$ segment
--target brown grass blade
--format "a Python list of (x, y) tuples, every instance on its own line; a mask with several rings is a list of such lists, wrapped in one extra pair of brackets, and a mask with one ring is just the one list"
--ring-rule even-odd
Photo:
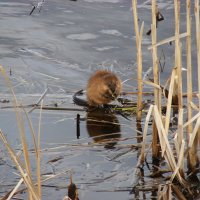
[[(12, 85), (3, 67), (1, 66), (0, 65), (0, 70), (5, 81), (12, 94), (13, 98), (13, 105), (15, 109), (16, 118), (20, 135), (21, 139), (21, 141), (23, 149), (24, 158), (27, 174), (28, 172), (28, 180), (29, 178), (31, 183), (31, 168), (29, 156), (27, 144), (26, 139), (24, 124), (20, 109), (18, 107), (18, 102), (13, 89), (12, 86)], [(29, 196), (30, 199), (33, 199), (31, 198), (33, 197)]]
[(29, 117), (27, 112), (23, 106), (22, 108), (26, 116), (26, 120), (27, 119), (30, 130), (31, 135), (33, 140), (34, 148), (36, 157), (36, 159), (38, 155), (37, 144), (36, 139), (36, 135), (31, 121)]
[(142, 144), (141, 153), (140, 164), (143, 164), (145, 159), (145, 153), (146, 139), (148, 127), (149, 121), (152, 114), (153, 109), (153, 105), (151, 105), (148, 112), (145, 120), (145, 124), (143, 134), (143, 140)]
[(200, 125), (200, 117), (198, 118), (192, 133), (188, 136), (190, 136), (189, 141), (188, 147), (191, 148), (192, 148), (193, 144), (197, 134), (198, 134), (198, 132)]
[(188, 121), (184, 124), (183, 123), (183, 128), (187, 127), (187, 126), (198, 118), (200, 117), (200, 112), (199, 112), (195, 115)]
[[(176, 37), (174, 36), (171, 37), (166, 39), (165, 39), (159, 42), (148, 47), (148, 50), (152, 50), (155, 45), (157, 47), (162, 45), (164, 44), (168, 44), (167, 43), (175, 41)], [(184, 38), (188, 36), (188, 33), (187, 32), (179, 34), (179, 39)]]
[(160, 85), (150, 81), (146, 81), (146, 80), (142, 82), (153, 87), (156, 89), (160, 90), (161, 92), (161, 88)]
[[(171, 148), (167, 137), (165, 131), (161, 118), (161, 117), (158, 110), (157, 106), (155, 104), (154, 109), (154, 117), (156, 124), (156, 125), (158, 129), (158, 133), (161, 145), (162, 153), (164, 156), (171, 170), (172, 171), (173, 171), (177, 168), (177, 164), (176, 164), (172, 149)], [(178, 178), (180, 183), (185, 187), (187, 185), (185, 181), (181, 176), (179, 172), (177, 172), (176, 177)]]
[(40, 168), (41, 162), (40, 146), (41, 132), (41, 121), (42, 111), (43, 101), (42, 99), (41, 106), (39, 120), (38, 135), (37, 149), (37, 153), (38, 152), (36, 161), (38, 162), (36, 163), (37, 169), (37, 177), (38, 189), (38, 193), (41, 199), (42, 194), (41, 193), (41, 172)]
[(183, 138), (183, 109), (179, 109), (178, 118), (178, 123), (177, 138), (178, 147), (177, 151), (177, 155), (179, 155), (180, 151)]
[(158, 194), (158, 198), (156, 199), (161, 200), (172, 200), (172, 192), (171, 185), (173, 185), (169, 182), (168, 182), (163, 186), (164, 187), (160, 186)]
[(10, 200), (18, 189), (20, 187), (24, 180), (22, 179), (24, 178), (21, 178), (15, 187), (6, 199), (6, 200)]
[(172, 101), (172, 97), (174, 88), (175, 76), (175, 69), (172, 70), (170, 85), (169, 86), (169, 90), (167, 102), (167, 108), (165, 122), (165, 131), (168, 136), (168, 132), (170, 121), (171, 107)]
[(35, 200), (39, 200), (40, 199), (34, 185), (31, 180), (28, 173), (25, 173), (19, 162), (17, 157), (12, 149), (8, 143), (4, 135), (0, 129), (0, 137), (6, 147), (11, 158), (15, 164), (15, 165), (19, 171), (21, 175), (22, 176), (24, 181), (27, 186), (30, 193), (34, 198)]
[(170, 181), (172, 182), (178, 172), (180, 168), (183, 169), (184, 157), (184, 152), (185, 142), (183, 139), (182, 142), (179, 154), (178, 161), (176, 168), (171, 176)]
[(178, 187), (173, 184), (172, 185), (172, 189), (176, 196), (179, 200), (187, 200), (183, 194), (178, 188)]

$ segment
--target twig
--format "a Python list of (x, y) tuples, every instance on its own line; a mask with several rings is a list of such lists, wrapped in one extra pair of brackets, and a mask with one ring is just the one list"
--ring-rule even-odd
[[(42, 183), (47, 181), (53, 178), (57, 178), (55, 177), (65, 174), (70, 171), (72, 170), (70, 169), (66, 169), (68, 170), (64, 170), (59, 173), (58, 173), (47, 178), (43, 180), (42, 179)], [(24, 188), (23, 188), (15, 192), (14, 195), (21, 193), (27, 190), (27, 187), (26, 187)], [(1, 200), (7, 200), (7, 196), (11, 193), (12, 190), (6, 194)], [(35, 183), (34, 186), (37, 186), (37, 183)]]
[(29, 111), (27, 112), (30, 113), (34, 110), (36, 106), (38, 106), (41, 101), (43, 100), (49, 89), (47, 88), (38, 100), (36, 104), (34, 104), (34, 107)]
[[(169, 38), (168, 38), (156, 43), (157, 44), (153, 44), (153, 45), (148, 47), (148, 50), (152, 50), (154, 46), (158, 47), (159, 46), (170, 42), (175, 41), (176, 37), (177, 36), (173, 36)], [(186, 32), (184, 33), (182, 33), (178, 35), (179, 39), (183, 38), (188, 36), (188, 33)]]
[[(45, 106), (41, 108), (44, 110), (56, 110), (71, 111), (86, 111), (86, 109), (82, 108), (76, 108), (60, 107), (55, 107)], [(26, 106), (21, 105), (15, 106), (7, 106), (1, 107), (1, 109), (16, 108), (16, 107), (19, 108), (26, 108), (33, 107), (34, 105), (34, 109), (40, 109), (40, 105), (31, 104), (29, 105), (24, 105)]]

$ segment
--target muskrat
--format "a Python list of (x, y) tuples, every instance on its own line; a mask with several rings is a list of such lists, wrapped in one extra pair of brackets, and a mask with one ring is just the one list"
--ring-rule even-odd
[(109, 71), (103, 70), (99, 70), (95, 72), (90, 78), (87, 85), (87, 100), (89, 105), (92, 106), (104, 105), (109, 103), (117, 98), (121, 91), (122, 87), (121, 80), (113, 73)]
[(92, 75), (88, 81), (86, 93), (87, 99), (87, 101), (77, 98), (79, 97), (76, 96), (81, 94), (82, 90), (77, 92), (74, 96), (73, 98), (74, 102), (78, 105), (90, 107), (88, 106), (96, 106), (105, 105), (116, 99), (119, 95), (121, 91), (122, 87), (122, 85), (121, 81), (115, 74), (110, 71), (104, 70), (98, 70)]

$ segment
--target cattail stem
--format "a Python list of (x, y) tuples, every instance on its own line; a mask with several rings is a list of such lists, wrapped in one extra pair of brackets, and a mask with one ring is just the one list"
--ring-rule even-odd
[(142, 92), (143, 88), (142, 81), (142, 51), (141, 47), (142, 41), (142, 37), (144, 24), (143, 22), (140, 31), (139, 29), (138, 22), (137, 5), (137, 0), (132, 0), (132, 5), (133, 15), (136, 38), (136, 42), (137, 56), (137, 71), (138, 87), (138, 91), (137, 108), (137, 121), (141, 121), (142, 113)]
[[(156, 24), (156, 15), (158, 11), (157, 12), (156, 5), (156, 0), (152, 0), (152, 23), (151, 27), (152, 41), (152, 51), (153, 69), (154, 83), (158, 85), (160, 85), (159, 82), (159, 72), (158, 63), (157, 50), (157, 46), (155, 45), (157, 41)], [(158, 157), (159, 152), (158, 139), (158, 135), (157, 128), (155, 125), (155, 121), (153, 124), (152, 147), (152, 153), (153, 159)], [(155, 87), (154, 90), (154, 101), (156, 106), (158, 107), (159, 113), (161, 113), (161, 90)]]

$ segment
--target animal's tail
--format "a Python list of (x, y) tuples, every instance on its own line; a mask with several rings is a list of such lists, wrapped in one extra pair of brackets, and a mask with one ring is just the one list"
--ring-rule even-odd
[(78, 97), (79, 96), (83, 95), (83, 90), (80, 90), (76, 92), (73, 96), (73, 101), (76, 105), (86, 107), (90, 106), (89, 105), (87, 101)]

